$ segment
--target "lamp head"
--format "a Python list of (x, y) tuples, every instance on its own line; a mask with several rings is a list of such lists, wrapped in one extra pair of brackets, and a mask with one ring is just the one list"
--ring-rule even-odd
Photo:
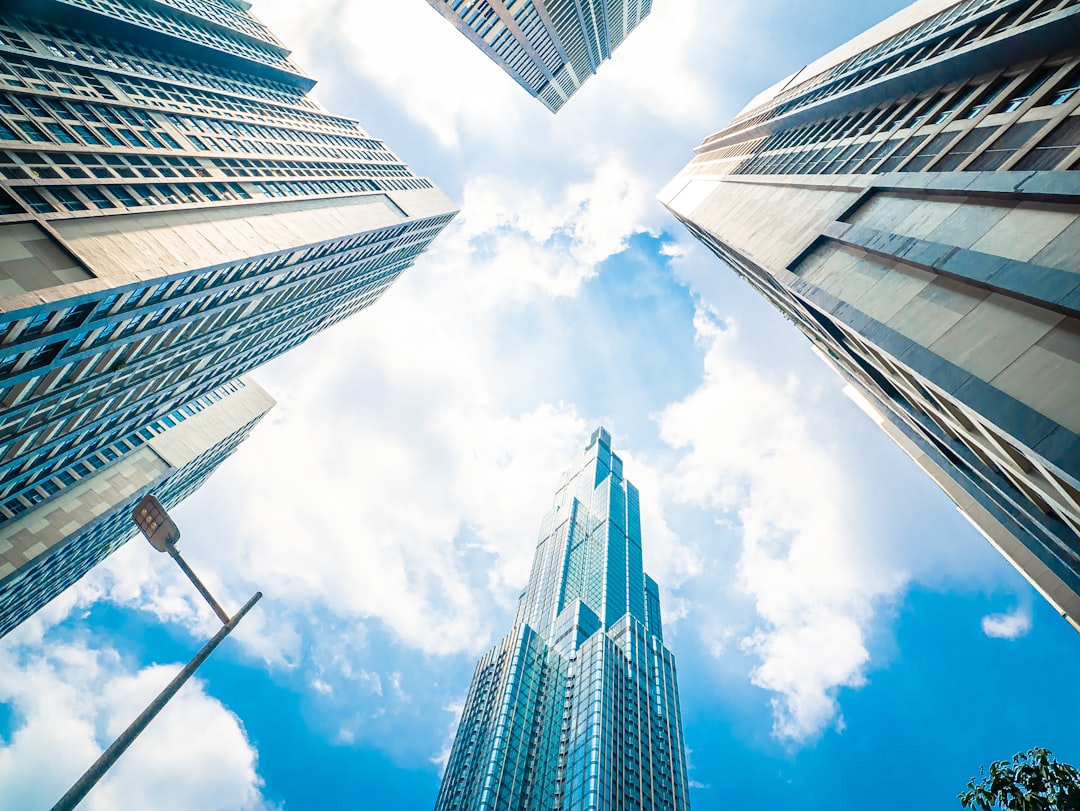
[(134, 508), (132, 516), (134, 521), (142, 533), (154, 548), (161, 552), (167, 552), (168, 546), (177, 544), (180, 537), (180, 531), (164, 508), (153, 495), (147, 494)]

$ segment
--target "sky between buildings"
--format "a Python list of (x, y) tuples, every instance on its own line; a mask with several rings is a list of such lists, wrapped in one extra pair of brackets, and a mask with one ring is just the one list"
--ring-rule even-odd
[[(329, 110), (353, 116), (461, 204), (464, 213), (380, 302), (256, 374), (280, 404), (220, 472), (176, 512), (185, 554), (226, 606), (237, 607), (258, 587), (267, 596), (84, 805), (88, 809), (405, 809), (430, 807), (477, 656), (507, 631), (558, 476), (598, 423), (606, 425), (641, 495), (646, 567), (662, 587), (666, 641), (677, 657), (694, 808), (957, 809), (954, 796), (980, 765), (1037, 744), (1080, 763), (1079, 638), (990, 547), (927, 478), (842, 394), (843, 382), (813, 355), (801, 334), (686, 234), (653, 198), (706, 134), (721, 127), (757, 92), (902, 7), (903, 2), (801, 3), (790, 0), (666, 0), (555, 118), (420, 0), (257, 0), (253, 11), (289, 44)], [(137, 540), (0, 644), (0, 807), (48, 808), (213, 630), (215, 619), (170, 561)]]

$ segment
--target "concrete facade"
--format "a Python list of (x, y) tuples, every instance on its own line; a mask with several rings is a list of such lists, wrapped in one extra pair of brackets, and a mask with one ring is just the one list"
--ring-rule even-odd
[(660, 193), (661, 202), (703, 242), (799, 326), (839, 371), (881, 412), (886, 431), (940, 484), (961, 509), (1075, 627), (1080, 623), (1080, 173), (1080, 7), (1068, 1), (967, 0), (961, 3), (919, 2), (756, 97), (728, 126), (704, 139), (691, 163)]

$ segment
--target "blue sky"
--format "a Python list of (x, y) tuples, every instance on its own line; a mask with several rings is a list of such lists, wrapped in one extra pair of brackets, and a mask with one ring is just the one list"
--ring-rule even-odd
[[(463, 214), (378, 304), (257, 373), (280, 405), (208, 485), (176, 511), (186, 556), (227, 606), (238, 606), (257, 587), (267, 596), (84, 805), (88, 809), (373, 809), (430, 807), (476, 658), (507, 631), (558, 476), (597, 424), (607, 425), (643, 500), (646, 567), (662, 586), (667, 641), (677, 657), (695, 808), (957, 809), (954, 796), (981, 765), (1037, 744), (1080, 763), (1075, 675), (1080, 669), (1080, 641), (853, 402), (798, 331), (685, 233), (653, 198), (705, 135), (721, 126), (755, 93), (900, 8), (901, 3), (811, 4), (777, 1), (656, 0), (653, 14), (556, 118), (525, 94), (420, 0), (257, 0), (253, 10), (283, 36), (319, 84), (316, 94), (329, 109), (353, 116), (463, 205)], [(0, 797), (13, 809), (48, 807), (213, 630), (214, 618), (166, 557), (134, 542), (0, 643)]]

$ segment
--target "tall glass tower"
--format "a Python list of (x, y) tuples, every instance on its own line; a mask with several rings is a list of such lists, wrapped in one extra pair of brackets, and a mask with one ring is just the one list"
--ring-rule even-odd
[(430, 4), (526, 90), (555, 114), (569, 99), (652, 10), (652, 0), (620, 0), (616, 2), (583, 2), (579, 0), (427, 0)]
[(883, 428), (950, 496), (962, 511), (1068, 620), (1080, 630), (1080, 171), (1080, 7), (1075, 0), (922, 0), (758, 95), (733, 121), (698, 145), (695, 158), (659, 196), (666, 206), (706, 245), (807, 334), (821, 355), (853, 385)]
[(513, 628), (477, 665), (436, 805), (436, 811), (481, 811), (492, 809), (583, 811), (630, 809), (684, 811), (689, 808), (683, 737), (674, 659), (663, 643), (657, 584), (643, 572), (638, 492), (623, 476), (621, 459), (610, 451), (610, 434), (600, 427), (574, 467), (563, 475), (552, 509), (544, 519), (528, 585), (522, 594)]
[[(315, 83), (290, 63), (286, 48), (236, 0), (1, 0), (0, 5), (0, 530), (12, 520), (42, 526), (28, 515), (126, 454), (137, 453), (165, 428), (200, 411), (219, 392), (250, 370), (375, 301), (455, 216), (453, 203), (353, 120), (329, 114), (307, 95)], [(13, 576), (0, 562), (0, 577)]]

